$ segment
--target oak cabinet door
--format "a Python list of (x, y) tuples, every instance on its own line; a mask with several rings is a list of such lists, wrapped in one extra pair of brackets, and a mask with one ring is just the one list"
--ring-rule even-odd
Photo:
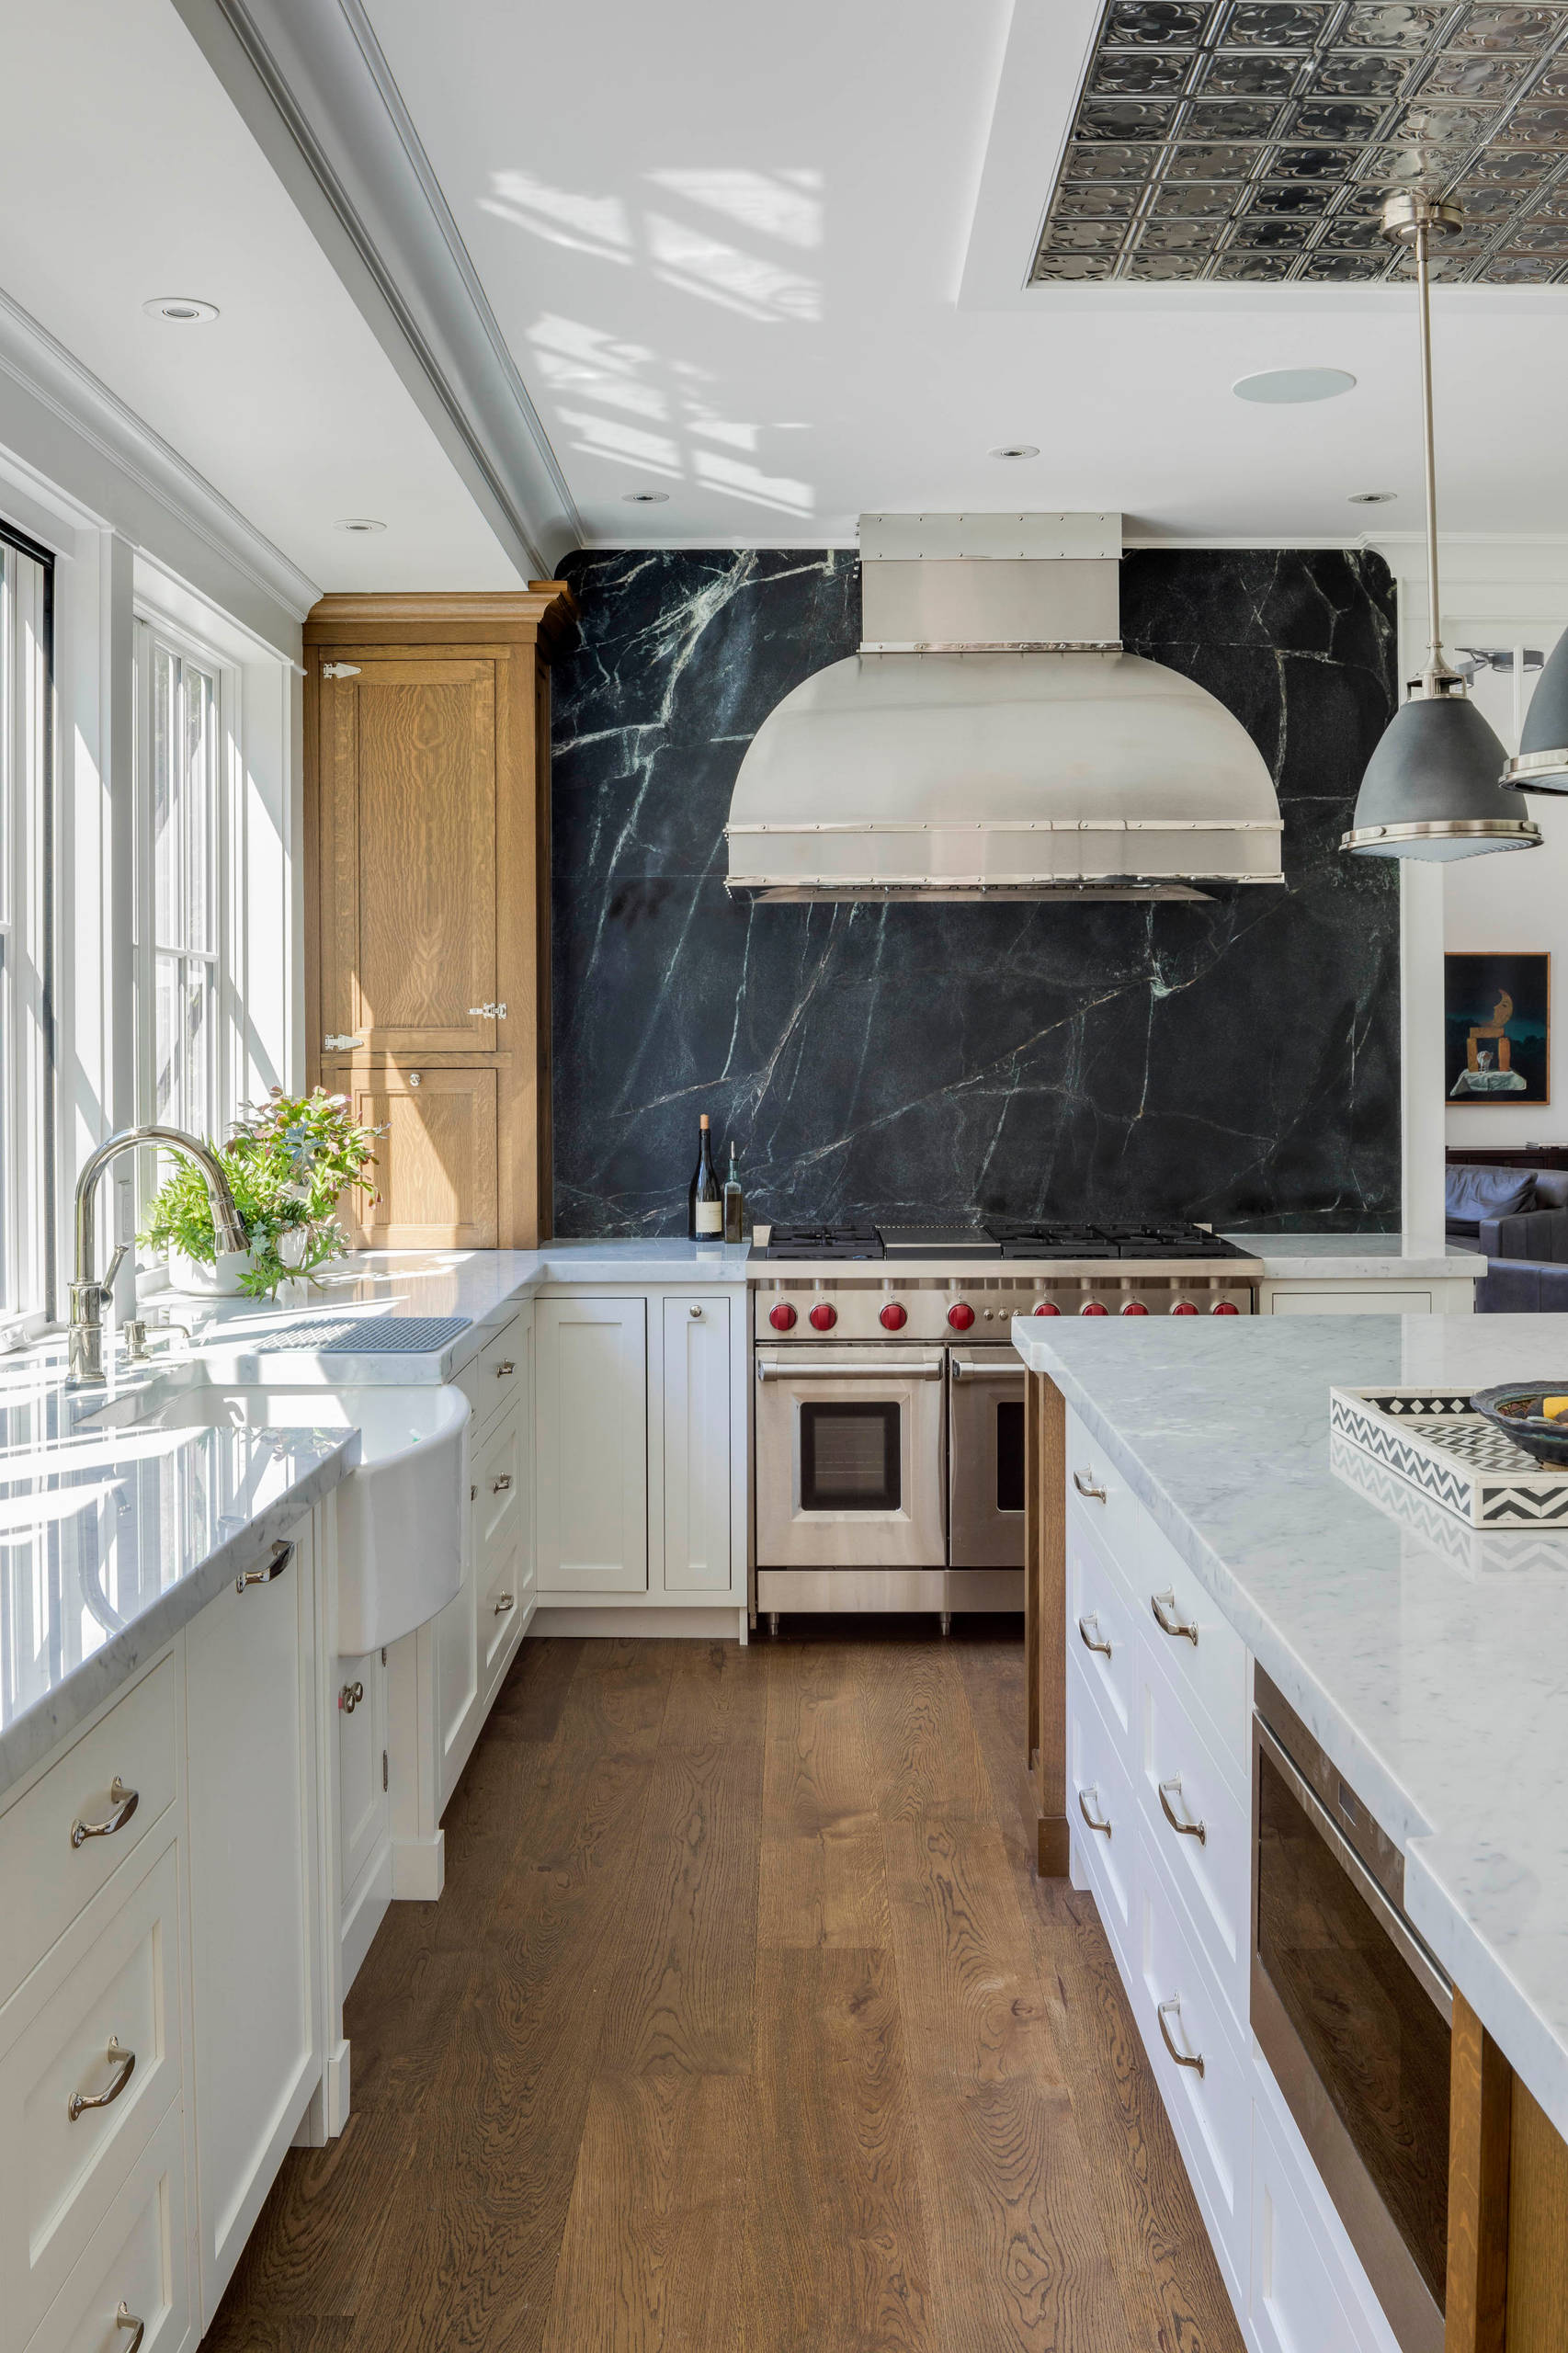
[(338, 665), (350, 675), (323, 676), (320, 708), (321, 1006), (324, 1032), (354, 1040), (362, 1051), (417, 1056), (496, 1050), (497, 895), (496, 665), (493, 660), (388, 653)]
[(541, 1301), (536, 1305), (538, 1582), (541, 1597), (553, 1591), (642, 1592), (648, 1582), (646, 1311), (645, 1300)]
[(498, 1244), (499, 1177), (497, 1109), (498, 1074), (493, 1067), (463, 1066), (357, 1074), (352, 1082), (356, 1120), (388, 1131), (378, 1140), (375, 1181), (381, 1199), (351, 1213), (362, 1247), (372, 1249), (494, 1248)]

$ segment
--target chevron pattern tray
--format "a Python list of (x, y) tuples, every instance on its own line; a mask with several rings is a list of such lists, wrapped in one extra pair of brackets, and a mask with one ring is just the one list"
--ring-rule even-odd
[(1330, 1429), (1461, 1520), (1479, 1529), (1530, 1529), (1568, 1534), (1568, 1471), (1543, 1468), (1471, 1408), (1468, 1394), (1403, 1386), (1357, 1390), (1330, 1388)]

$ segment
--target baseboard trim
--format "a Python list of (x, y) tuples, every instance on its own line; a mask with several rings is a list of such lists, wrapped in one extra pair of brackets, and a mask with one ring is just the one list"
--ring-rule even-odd
[(444, 1833), (438, 1826), (433, 1833), (409, 1839), (393, 1839), (392, 1846), (392, 1894), (394, 1901), (438, 1901), (444, 1887)]
[(528, 1629), (528, 1639), (553, 1636), (618, 1639), (682, 1639), (739, 1642), (739, 1621), (744, 1606), (733, 1600), (715, 1606), (650, 1605), (605, 1607), (540, 1603)]

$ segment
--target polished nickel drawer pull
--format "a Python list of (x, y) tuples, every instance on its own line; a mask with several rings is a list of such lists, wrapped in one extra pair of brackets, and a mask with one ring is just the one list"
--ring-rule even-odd
[(242, 1594), (250, 1586), (267, 1584), (277, 1579), (289, 1565), (295, 1549), (293, 1541), (285, 1540), (276, 1544), (269, 1561), (265, 1565), (244, 1572), (235, 1580), (236, 1591)]
[[(1112, 1824), (1108, 1818), (1099, 1819), (1090, 1810), (1088, 1800), (1090, 1792), (1081, 1789), (1078, 1793), (1078, 1800), (1083, 1818), (1089, 1828), (1110, 1838), (1112, 1835)], [(1091, 1785), (1092, 1793), (1097, 1801), (1098, 1797), (1097, 1785)]]
[(131, 2314), (124, 2300), (120, 2300), (117, 2307), (116, 2328), (133, 2330), (134, 2334), (124, 2353), (138, 2353), (143, 2339), (145, 2329), (145, 2319)]
[(1154, 1619), (1165, 1634), (1173, 1638), (1186, 1638), (1196, 1647), (1199, 1641), (1199, 1628), (1195, 1622), (1185, 1620), (1176, 1614), (1176, 1599), (1173, 1588), (1166, 1588), (1164, 1592), (1151, 1596), (1151, 1605)]
[(340, 1689), (339, 1707), (344, 1713), (352, 1714), (364, 1699), (364, 1688), (362, 1681), (357, 1681), (351, 1684), (346, 1682)]
[(1157, 2013), (1162, 2038), (1170, 2055), (1178, 2066), (1195, 2070), (1202, 2079), (1205, 2074), (1205, 2063), (1201, 2054), (1184, 2052), (1176, 2044), (1166, 2022), (1167, 2013), (1174, 2012), (1179, 2018), (1181, 2004), (1179, 1995), (1158, 2004)]
[(1178, 1775), (1160, 1781), (1158, 1790), (1161, 1805), (1166, 1820), (1178, 1835), (1196, 1837), (1201, 1845), (1206, 1845), (1207, 1835), (1205, 1823), (1199, 1819), (1179, 1817), (1173, 1809), (1167, 1792), (1173, 1792), (1179, 1796), (1182, 1791), (1182, 1778)]
[[(1079, 1617), (1077, 1623), (1081, 1640), (1090, 1652), (1110, 1658), (1113, 1654), (1113, 1647), (1110, 1642), (1101, 1637), (1097, 1612)], [(1093, 1636), (1088, 1631), (1091, 1627), (1095, 1630)]]
[(492, 1493), (499, 1493), (509, 1491), (513, 1485), (513, 1474), (506, 1473), (499, 1476), (492, 1482)]
[(496, 1373), (498, 1378), (505, 1378), (509, 1377), (515, 1372), (515, 1364), (513, 1360), (503, 1360), (496, 1366)]
[(76, 2121), (85, 2112), (105, 2109), (118, 2099), (131, 2079), (136, 2063), (136, 2053), (121, 2048), (116, 2037), (111, 2036), (107, 2048), (108, 2062), (116, 2071), (108, 2090), (95, 2097), (74, 2092), (67, 2103), (67, 2113), (70, 2121)]
[(74, 1823), (71, 1833), (71, 1844), (74, 1849), (80, 1847), (87, 1839), (116, 1835), (137, 1812), (140, 1791), (126, 1787), (117, 1774), (111, 1783), (109, 1792), (111, 1811), (103, 1821), (93, 1824), (79, 1818)]
[(494, 1614), (499, 1616), (510, 1611), (515, 1605), (515, 1596), (510, 1593), (504, 1593), (498, 1597), (494, 1605)]
[(1103, 1504), (1107, 1502), (1107, 1495), (1104, 1488), (1085, 1478), (1084, 1474), (1075, 1471), (1072, 1473), (1074, 1487), (1081, 1496)]

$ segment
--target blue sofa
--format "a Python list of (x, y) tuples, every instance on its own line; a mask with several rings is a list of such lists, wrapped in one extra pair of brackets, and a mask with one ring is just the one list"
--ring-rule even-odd
[(1568, 1312), (1568, 1171), (1526, 1169), (1458, 1163), (1446, 1170), (1446, 1222), (1449, 1240), (1460, 1248), (1476, 1250), (1487, 1262), (1486, 1274), (1476, 1285), (1476, 1313)]

